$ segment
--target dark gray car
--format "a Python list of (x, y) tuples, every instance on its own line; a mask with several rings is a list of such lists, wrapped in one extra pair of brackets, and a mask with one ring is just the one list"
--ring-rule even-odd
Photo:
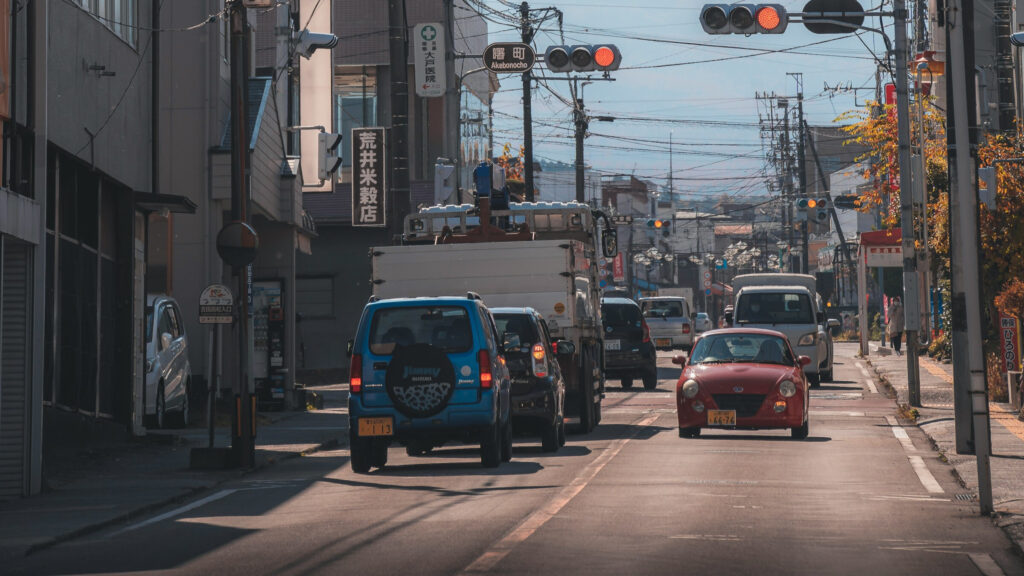
[(645, 389), (652, 390), (657, 386), (656, 352), (654, 344), (651, 340), (649, 329), (641, 313), (640, 307), (635, 301), (624, 298), (603, 298), (602, 303), (602, 316), (604, 335), (606, 378), (620, 379), (623, 388), (631, 388), (635, 379), (642, 379)]

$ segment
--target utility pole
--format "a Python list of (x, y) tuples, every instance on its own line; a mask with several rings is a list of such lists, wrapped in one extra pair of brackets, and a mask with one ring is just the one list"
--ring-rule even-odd
[[(788, 99), (780, 101), (780, 105), (783, 109), (783, 128), (781, 133), (782, 141), (783, 170), (784, 178), (783, 182), (785, 211), (788, 216), (787, 232), (790, 255), (796, 245), (795, 240), (793, 222), (794, 222), (792, 180), (792, 166), (789, 136)], [(785, 269), (789, 272), (799, 272), (793, 270), (793, 257), (789, 255), (785, 264)]]
[(673, 173), (673, 134), (670, 130), (669, 155), (669, 171), (668, 176), (669, 198), (669, 204), (674, 205)]
[[(803, 105), (802, 73), (787, 73), (787, 75), (793, 76), (797, 83), (798, 121), (798, 150), (797, 159), (798, 179), (800, 190), (800, 198), (808, 198), (806, 175), (805, 140)], [(806, 218), (802, 227), (802, 242), (803, 246), (802, 263), (802, 273), (810, 274), (809, 261), (809, 234), (810, 218)]]
[(389, 67), (391, 94), (391, 193), (392, 197), (391, 228), (393, 241), (398, 242), (403, 232), (403, 219), (411, 210), (411, 201), (409, 187), (408, 120), (408, 51), (405, 16), (405, 0), (388, 0), (389, 30)]
[[(525, 200), (532, 203), (535, 199), (534, 192), (534, 184), (532, 138), (532, 115), (531, 106), (532, 102), (531, 89), (532, 78), (529, 70), (522, 74), (523, 90), (524, 122), (524, 164)], [(528, 45), (532, 43), (534, 32), (529, 15), (529, 3), (524, 1), (520, 6), (522, 42)], [(583, 153), (578, 151), (579, 156)]]
[(919, 279), (915, 241), (914, 213), (909, 100), (907, 72), (907, 12), (904, 0), (894, 0), (895, 74), (897, 117), (897, 128), (901, 218), (904, 297), (906, 350), (908, 377), (908, 393), (910, 406), (921, 407), (919, 362), (918, 358), (920, 319), (920, 302)]
[[(461, 128), (460, 113), (462, 88), (461, 83), (463, 79), (461, 74), (456, 74), (456, 63), (465, 61), (456, 59), (457, 50), (455, 33), (458, 29), (455, 25), (454, 0), (444, 0), (446, 39), (446, 87), (444, 100), (445, 110), (445, 128), (446, 132), (445, 143), (446, 154), (455, 166), (454, 179), (457, 195), (461, 176), (462, 165)], [(367, 104), (364, 98), (364, 106)]]
[(976, 142), (975, 91), (968, 88), (968, 78), (973, 78), (975, 68), (974, 53), (974, 0), (960, 0), (956, 18), (946, 18), (947, 61), (950, 77), (947, 85), (948, 119), (947, 139), (949, 153), (951, 270), (954, 383), (954, 405), (957, 453), (975, 453), (977, 462), (980, 509), (981, 514), (991, 514), (993, 509), (989, 455), (991, 450), (986, 376), (982, 345), (980, 273), (978, 254), (978, 206), (976, 165), (974, 155)]
[[(575, 99), (575, 104), (573, 111), (575, 134), (576, 155), (575, 162), (575, 197), (576, 201), (581, 203), (585, 202), (584, 161), (584, 141), (585, 135), (588, 125), (584, 109), (584, 103), (581, 97)], [(526, 186), (529, 193), (528, 202), (533, 200), (531, 184)], [(529, 180), (532, 182), (532, 165)], [(578, 89), (573, 92), (579, 94)]]
[[(247, 223), (249, 208), (250, 162), (248, 120), (248, 79), (249, 57), (247, 11), (241, 0), (231, 0), (228, 6), (230, 21), (231, 162), (231, 219), (235, 222)], [(238, 330), (239, 377), (236, 385), (238, 392), (232, 441), (232, 450), (238, 465), (244, 468), (252, 468), (255, 463), (254, 438), (255, 434), (252, 362), (252, 319), (249, 308), (249, 299), (251, 288), (251, 265), (233, 267), (233, 273), (238, 279), (238, 301), (239, 305)]]

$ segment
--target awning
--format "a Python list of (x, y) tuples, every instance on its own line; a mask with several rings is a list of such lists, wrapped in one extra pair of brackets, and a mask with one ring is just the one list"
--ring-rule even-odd
[(731, 285), (713, 282), (710, 287), (712, 294), (717, 295), (722, 295), (731, 296), (733, 293), (733, 289)]
[(864, 246), (893, 246), (900, 245), (902, 241), (902, 230), (898, 228), (894, 229), (861, 232), (860, 237), (860, 244)]
[(134, 201), (136, 209), (151, 212), (155, 212), (166, 209), (170, 212), (176, 213), (195, 214), (197, 206), (191, 199), (180, 195), (151, 193), (146, 192), (134, 191)]

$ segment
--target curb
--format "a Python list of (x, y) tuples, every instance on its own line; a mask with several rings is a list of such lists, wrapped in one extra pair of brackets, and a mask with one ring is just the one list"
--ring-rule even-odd
[(195, 497), (204, 492), (209, 491), (228, 482), (251, 475), (271, 467), (280, 462), (302, 457), (338, 447), (339, 443), (338, 439), (333, 438), (312, 447), (298, 452), (290, 452), (274, 457), (268, 457), (257, 463), (254, 467), (231, 474), (208, 485), (192, 488), (180, 494), (166, 498), (162, 500), (141, 506), (112, 518), (68, 532), (28, 546), (21, 556), (26, 557), (32, 554), (127, 521), (160, 509), (167, 506), (188, 500)]

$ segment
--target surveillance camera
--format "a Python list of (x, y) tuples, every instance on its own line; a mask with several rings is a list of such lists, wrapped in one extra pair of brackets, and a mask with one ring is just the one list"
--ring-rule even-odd
[(296, 53), (307, 59), (319, 48), (330, 49), (336, 46), (338, 42), (337, 36), (333, 34), (313, 33), (306, 29), (301, 32), (297, 42)]
[(1019, 47), (1024, 45), (1024, 32), (1019, 32), (1017, 33), (1011, 34), (1010, 39), (1011, 45)]

